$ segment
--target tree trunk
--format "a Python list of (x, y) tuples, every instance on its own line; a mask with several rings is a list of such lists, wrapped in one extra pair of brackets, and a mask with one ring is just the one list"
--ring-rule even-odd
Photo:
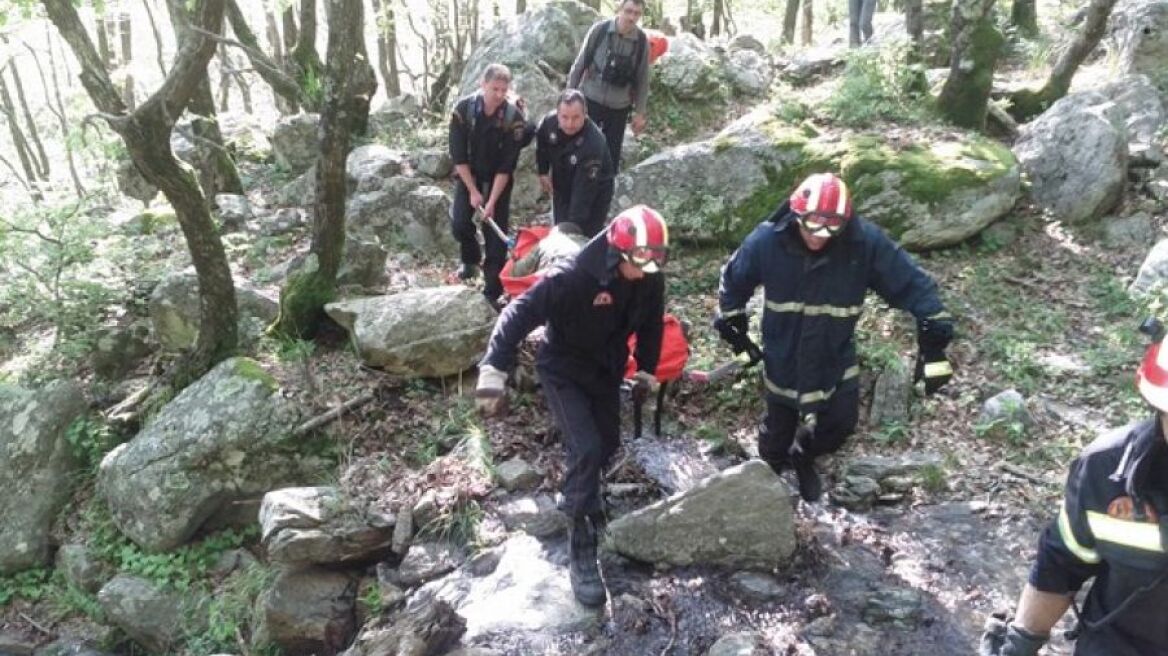
[(1024, 34), (1031, 36), (1038, 34), (1037, 4), (1035, 0), (1013, 0), (1011, 11), (1011, 24), (1017, 28)]
[(712, 8), (712, 19), (710, 32), (711, 36), (717, 36), (721, 34), (724, 28), (725, 18), (725, 0), (714, 0)]
[[(11, 137), (27, 181), (31, 187), (34, 200), (39, 201), (43, 200), (37, 181), (39, 177), (34, 155), (31, 150), (17, 120), (17, 111), (8, 88), (2, 69), (0, 69), (0, 109), (6, 117)], [(11, 61), (5, 68), (14, 68)]]
[[(211, 201), (219, 193), (243, 194), (243, 188), (234, 162), (224, 142), (218, 126), (215, 106), (208, 73), (205, 66), (199, 75), (194, 76), (194, 89), (187, 107), (193, 115), (191, 125), (196, 153), (199, 153), (198, 177), (206, 198)], [(195, 33), (191, 29), (192, 16), (187, 13), (186, 0), (168, 0), (167, 4), (175, 31), (176, 41), (180, 45), (192, 38), (203, 40), (209, 37)]]
[[(200, 76), (204, 76), (216, 45), (213, 39), (195, 35), (181, 43), (169, 74), (156, 91), (131, 114), (126, 109), (79, 17), (71, 0), (41, 0), (50, 19), (71, 48), (81, 67), (80, 78), (90, 98), (113, 130), (121, 136), (136, 167), (146, 180), (161, 190), (173, 208), (187, 243), (198, 279), (201, 317), (196, 346), (170, 373), (170, 384), (180, 389), (199, 377), (213, 365), (234, 352), (237, 341), (237, 314), (233, 279), (222, 243), (192, 169), (172, 156), (169, 137), (175, 120), (185, 108)], [(223, 0), (197, 0), (193, 12), (201, 29), (214, 34), (220, 33), (222, 26)]]
[(226, 46), (221, 43), (217, 49), (216, 57), (219, 63), (220, 73), (217, 102), (219, 112), (225, 112), (229, 110), (230, 88), (232, 81), (232, 70), (231, 62), (228, 60)]
[(526, 0), (516, 0), (516, 15), (523, 14), (527, 9), (527, 5)]
[(156, 46), (156, 60), (161, 74), (165, 77), (167, 72), (164, 60), (163, 49), (163, 41), (154, 16), (152, 6), (153, 0), (142, 0), (147, 14), (148, 20)]
[(299, 37), (299, 32), (296, 20), (295, 8), (290, 2), (285, 8), (281, 15), (283, 31), (283, 44), (284, 56), (290, 59)]
[[(225, 5), (226, 14), (237, 40), (243, 45), (243, 49), (253, 67), (263, 80), (269, 84), (277, 98), (287, 104), (293, 112), (302, 104), (306, 104), (309, 99), (305, 97), (297, 80), (287, 74), (285, 66), (267, 56), (261, 48), (257, 38), (248, 25), (236, 0), (226, 0)], [(315, 105), (308, 105), (309, 111), (314, 111)]]
[(783, 43), (790, 44), (794, 43), (800, 0), (786, 0), (783, 28)]
[(333, 0), (328, 23), (327, 66), (324, 81), (324, 100), (321, 111), (320, 152), (316, 166), (316, 194), (312, 243), (306, 266), (292, 274), (281, 295), (280, 316), (268, 331), (274, 334), (305, 337), (312, 334), (323, 317), (323, 306), (334, 297), (336, 276), (342, 259), (345, 236), (346, 161), (354, 135), (367, 120), (370, 100), (376, 89), (376, 77), (365, 53), (363, 39), (351, 37), (362, 32), (363, 20), (363, 0)]
[[(67, 163), (72, 181), (79, 199), (86, 194), (77, 171), (68, 125), (60, 95), (50, 34), (46, 23), (46, 37), (45, 42), (48, 49), (52, 71), (52, 88), (51, 88), (36, 50), (26, 42), (24, 44), (34, 61), (41, 83), (46, 106), (57, 119), (61, 135), (61, 140), (66, 151)], [(56, 104), (54, 106), (54, 95)]]
[[(271, 54), (269, 59), (274, 62), (284, 62), (283, 46), (277, 17), (270, 4), (265, 3), (265, 31)], [(276, 92), (275, 98), (277, 110), (284, 114), (295, 113), (298, 109), (298, 103), (292, 103)], [(235, 27), (233, 22), (233, 32)]]
[(118, 15), (116, 24), (121, 46), (120, 65), (125, 76), (123, 96), (125, 104), (132, 111), (135, 107), (134, 84), (132, 60), (132, 36), (129, 12), (123, 12)]
[[(323, 66), (316, 48), (317, 19), (316, 14), (316, 0), (300, 0), (299, 23), (299, 34), (295, 46), (291, 52), (291, 58), (296, 67), (296, 76), (303, 95), (312, 100), (311, 104), (315, 109), (320, 106), (323, 94)], [(364, 34), (361, 30), (354, 34)]]
[(924, 27), (923, 4), (923, 0), (906, 0), (904, 9), (905, 13), (906, 27), (906, 31), (917, 48), (923, 47), (923, 33)]
[(106, 18), (103, 10), (95, 14), (96, 33), (98, 41), (98, 50), (104, 66), (107, 71), (111, 68), (112, 59), (112, 55), (106, 27)]
[(801, 44), (805, 47), (811, 47), (813, 40), (813, 33), (814, 17), (813, 0), (803, 0), (802, 7), (802, 33)]
[(1009, 112), (1019, 123), (1024, 122), (1046, 110), (1053, 103), (1064, 96), (1069, 89), (1076, 71), (1089, 54), (1096, 48), (1106, 29), (1107, 21), (1117, 0), (1091, 0), (1082, 29), (1075, 37), (1070, 46), (1064, 50), (1053, 67), (1050, 75), (1043, 87), (1037, 91), (1022, 89), (1011, 94)]
[(922, 95), (928, 92), (928, 84), (925, 72), (924, 57), (924, 35), (923, 0), (905, 0), (904, 10), (905, 14), (906, 30), (910, 37), (909, 49), (906, 55), (906, 62), (911, 70), (907, 91), (912, 94)]
[(395, 97), (400, 95), (401, 91), (396, 56), (396, 28), (394, 11), (391, 0), (372, 0), (372, 7), (375, 15), (377, 34), (378, 66), (385, 84), (386, 97)]
[[(36, 155), (33, 160), (39, 179), (48, 182), (50, 174), (50, 163), (33, 114), (28, 104), (22, 81), (16, 63), (15, 56), (9, 60), (8, 67), (12, 77), (16, 99), (21, 109), (28, 131), (28, 136), (35, 148)], [(7, 37), (2, 37), (0, 41), (5, 45), (9, 45)], [(33, 152), (30, 147), (29, 154)]]
[(958, 126), (981, 130), (985, 127), (986, 108), (992, 86), (994, 68), (1004, 40), (994, 24), (990, 12), (995, 0), (955, 0), (952, 10), (951, 31), (953, 42), (949, 75), (937, 100), (938, 109), (945, 118)]

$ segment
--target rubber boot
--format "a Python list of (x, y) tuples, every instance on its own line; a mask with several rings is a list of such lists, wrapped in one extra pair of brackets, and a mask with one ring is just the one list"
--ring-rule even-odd
[(819, 500), (822, 494), (822, 485), (821, 480), (814, 467), (813, 459), (806, 457), (798, 457), (791, 460), (797, 477), (799, 492), (803, 500), (810, 503)]
[(597, 607), (603, 605), (606, 599), (606, 592), (601, 578), (597, 560), (597, 549), (598, 535), (594, 523), (586, 516), (575, 518), (569, 532), (570, 558), (570, 581), (573, 592), (577, 600), (582, 604), (589, 607)]

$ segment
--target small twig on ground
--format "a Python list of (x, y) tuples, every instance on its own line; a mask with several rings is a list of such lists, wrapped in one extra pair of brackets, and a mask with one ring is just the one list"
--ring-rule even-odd
[(51, 636), (55, 635), (52, 631), (44, 627), (22, 611), (17, 612), (20, 617), (31, 625), (43, 634)]
[(611, 480), (622, 467), (628, 462), (630, 455), (628, 451), (626, 450), (620, 459), (604, 473), (603, 480)]
[(346, 402), (310, 419), (303, 423), (293, 430), (292, 437), (299, 437), (336, 419), (346, 412), (367, 403), (375, 398), (374, 392), (368, 392)]
[(655, 599), (650, 598), (650, 602), (655, 613), (669, 622), (670, 630), (670, 639), (660, 653), (660, 656), (665, 656), (672, 648), (676, 641), (677, 635), (677, 629), (676, 616), (672, 611), (667, 609)]
[(1019, 477), (1036, 484), (1043, 485), (1048, 482), (1041, 477), (1009, 462), (1002, 461), (999, 465), (1000, 469), (1006, 472)]

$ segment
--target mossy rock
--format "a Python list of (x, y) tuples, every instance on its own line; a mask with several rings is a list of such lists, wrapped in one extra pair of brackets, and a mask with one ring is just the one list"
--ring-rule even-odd
[(1012, 208), (1021, 191), (1019, 168), (1010, 150), (975, 134), (952, 132), (912, 141), (893, 141), (881, 134), (822, 135), (808, 125), (795, 125), (779, 117), (773, 108), (763, 108), (737, 121), (711, 140), (678, 146), (642, 162), (618, 178), (614, 209), (618, 210), (642, 202), (663, 211), (675, 235), (681, 238), (734, 244), (772, 212), (804, 177), (814, 172), (835, 171), (850, 185), (858, 213), (879, 224), (908, 249), (923, 250), (958, 244), (981, 231)]

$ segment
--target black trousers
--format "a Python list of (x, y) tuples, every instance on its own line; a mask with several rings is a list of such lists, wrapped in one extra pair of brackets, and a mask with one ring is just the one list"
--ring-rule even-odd
[(620, 444), (620, 379), (596, 378), (585, 383), (570, 379), (545, 366), (538, 366), (538, 372), (547, 403), (562, 437), (565, 454), (565, 471), (561, 489), (563, 498), (561, 509), (573, 519), (601, 512), (600, 484), (603, 471)]
[(628, 107), (621, 109), (613, 109), (587, 98), (587, 107), (589, 116), (598, 126), (604, 134), (612, 158), (614, 173), (618, 173), (620, 169), (621, 154), (626, 125), (632, 108)]
[[(454, 197), (451, 209), (451, 219), (452, 233), (460, 247), (460, 261), (464, 264), (478, 265), (481, 260), (485, 285), (483, 294), (492, 302), (504, 292), (499, 277), (507, 256), (506, 245), (488, 225), (482, 225), (482, 231), (484, 238), (485, 258), (478, 245), (468, 191), (460, 179), (456, 179), (454, 185)], [(512, 185), (510, 181), (496, 203), (494, 221), (505, 234), (509, 229), (509, 208)], [(480, 183), (484, 199), (489, 198), (490, 181)]]
[[(858, 388), (839, 391), (830, 398), (826, 407), (816, 414), (816, 425), (813, 438), (802, 446), (804, 457), (813, 458), (837, 451), (854, 432), (858, 419), (859, 392)], [(759, 449), (760, 457), (777, 469), (791, 461), (790, 451), (800, 419), (797, 410), (776, 401), (768, 395), (767, 400), (767, 413), (759, 437)]]

